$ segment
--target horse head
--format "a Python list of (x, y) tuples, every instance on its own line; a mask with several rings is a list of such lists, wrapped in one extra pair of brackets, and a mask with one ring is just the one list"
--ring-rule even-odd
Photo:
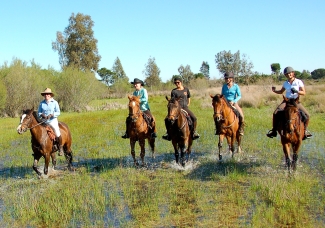
[(20, 122), (17, 128), (17, 132), (20, 134), (22, 134), (27, 131), (27, 130), (31, 128), (32, 123), (32, 119), (33, 111), (34, 107), (31, 108), (33, 109), (29, 109), (23, 110), (23, 113), (20, 118)]
[(212, 104), (214, 111), (213, 117), (216, 122), (219, 122), (224, 119), (224, 111), (225, 101), (223, 97), (223, 95), (217, 94), (215, 95), (210, 95), (210, 96), (212, 99)]
[(297, 104), (299, 101), (299, 97), (295, 98), (297, 99), (291, 98), (290, 99), (283, 96), (284, 100), (286, 103), (286, 105), (284, 111), (286, 122), (286, 126), (290, 134), (292, 133), (297, 126), (296, 125), (296, 121), (298, 120), (299, 116), (299, 110)]
[(141, 114), (140, 105), (140, 101), (139, 97), (131, 95), (128, 95), (129, 103), (128, 108), (129, 106), (129, 117), (133, 120), (131, 121), (136, 122), (139, 117)]
[(179, 116), (181, 111), (181, 107), (179, 102), (181, 98), (175, 98), (173, 97), (169, 99), (167, 95), (166, 97), (167, 102), (168, 100), (167, 110), (168, 108), (168, 113), (167, 118), (172, 124), (177, 120)]

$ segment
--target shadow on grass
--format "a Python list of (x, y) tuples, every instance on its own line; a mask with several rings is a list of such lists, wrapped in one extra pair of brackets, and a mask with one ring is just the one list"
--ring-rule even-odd
[(229, 158), (224, 160), (219, 161), (217, 160), (213, 161), (209, 160), (210, 161), (203, 162), (195, 169), (187, 175), (187, 178), (192, 179), (197, 179), (203, 181), (210, 181), (216, 179), (221, 176), (245, 176), (254, 173), (254, 168), (265, 165), (265, 162), (256, 160), (252, 160), (248, 159), (238, 161), (234, 159)]

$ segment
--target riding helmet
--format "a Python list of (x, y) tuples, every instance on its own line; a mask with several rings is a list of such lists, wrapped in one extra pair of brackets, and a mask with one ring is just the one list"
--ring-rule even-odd
[(294, 69), (291, 67), (289, 66), (284, 69), (284, 74), (288, 74), (289, 73), (294, 72)]

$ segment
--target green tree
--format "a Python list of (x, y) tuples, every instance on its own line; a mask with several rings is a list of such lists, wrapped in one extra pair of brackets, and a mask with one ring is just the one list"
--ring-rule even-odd
[(231, 51), (222, 51), (220, 52), (215, 55), (215, 59), (216, 67), (219, 71), (219, 72), (223, 74), (228, 71), (232, 71), (236, 76), (240, 72), (241, 64), (240, 58), (240, 54), (239, 49), (236, 53), (232, 54)]
[(121, 80), (122, 81), (129, 81), (129, 79), (126, 74), (121, 63), (120, 59), (117, 57), (114, 62), (114, 63), (112, 67), (112, 72), (114, 73), (113, 77), (112, 84), (116, 83), (116, 82)]
[(321, 68), (317, 69), (311, 72), (311, 76), (313, 79), (317, 79), (324, 78), (325, 76), (325, 70), (324, 68)]
[(301, 79), (310, 79), (311, 77), (311, 73), (307, 70), (303, 70), (300, 76)]
[(73, 12), (69, 20), (69, 25), (65, 28), (64, 32), (57, 32), (56, 42), (52, 42), (52, 48), (54, 51), (58, 51), (59, 57), (59, 62), (62, 69), (68, 66), (74, 67), (83, 71), (90, 70), (97, 71), (101, 57), (98, 53), (97, 44), (97, 39), (94, 38), (94, 33), (92, 28), (94, 24), (89, 15), (84, 15), (78, 12), (75, 16)]
[(250, 79), (253, 74), (252, 70), (254, 66), (252, 62), (250, 61), (248, 56), (245, 54), (243, 54), (240, 61), (240, 68), (238, 76), (244, 77), (245, 83), (247, 86), (250, 82)]
[(279, 76), (281, 68), (279, 63), (273, 63), (272, 62), (271, 67), (272, 74), (276, 74), (274, 75)]
[(145, 76), (145, 82), (147, 85), (151, 87), (155, 85), (159, 85), (161, 83), (161, 79), (159, 76), (161, 71), (160, 70), (155, 61), (155, 58), (153, 57), (149, 57), (147, 64), (145, 64), (145, 68), (143, 71), (143, 72)]
[(110, 86), (108, 85), (114, 84), (116, 76), (116, 74), (110, 70), (106, 68), (102, 68), (97, 71), (97, 72), (100, 77), (101, 77), (101, 81), (103, 81), (106, 85)]
[(202, 78), (209, 79), (202, 73), (196, 73), (195, 75), (194, 73), (194, 78), (197, 79), (204, 79)]
[(207, 80), (208, 79), (210, 78), (209, 68), (209, 66), (208, 62), (203, 61), (201, 67), (200, 66), (200, 71), (204, 76)]
[(189, 83), (193, 78), (194, 80), (194, 74), (191, 70), (190, 66), (188, 65), (185, 66), (185, 68), (182, 64), (178, 69), (179, 75), (183, 78), (183, 82), (186, 84), (190, 84)]

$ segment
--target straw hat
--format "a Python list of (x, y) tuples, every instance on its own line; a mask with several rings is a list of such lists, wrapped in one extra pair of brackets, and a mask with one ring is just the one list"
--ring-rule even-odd
[(44, 94), (51, 94), (52, 98), (54, 95), (54, 94), (50, 88), (46, 88), (42, 93), (41, 91), (41, 95), (44, 96)]

